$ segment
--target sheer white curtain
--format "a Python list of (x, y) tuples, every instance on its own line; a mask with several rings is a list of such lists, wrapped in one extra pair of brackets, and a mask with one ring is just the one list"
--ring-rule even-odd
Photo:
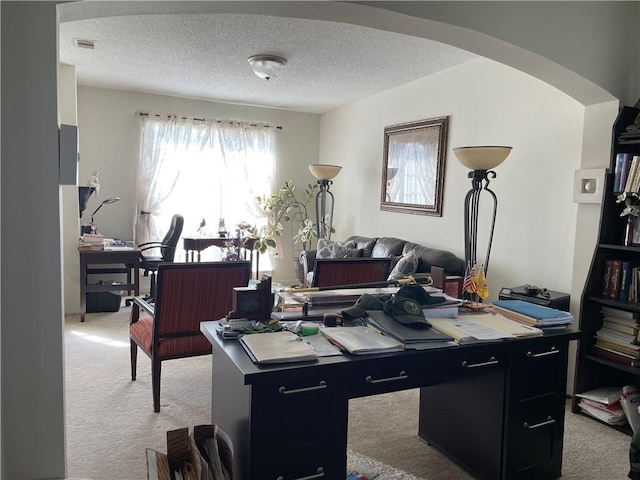
[(176, 194), (179, 196), (181, 177), (190, 177), (190, 170), (200, 167), (192, 161), (202, 156), (212, 158), (214, 133), (213, 129), (215, 122), (172, 116), (140, 115), (140, 142), (139, 157), (136, 181), (137, 186), (134, 222), (134, 239), (137, 244), (161, 240), (169, 226), (169, 219), (175, 213), (185, 213), (176, 210)]
[(269, 125), (229, 121), (223, 121), (218, 124), (217, 132), (222, 156), (228, 175), (228, 181), (224, 182), (223, 189), (230, 198), (236, 198), (240, 200), (225, 206), (224, 213), (231, 218), (245, 215), (259, 221), (266, 216), (259, 207), (255, 197), (270, 194), (272, 190), (275, 167), (275, 128)]
[[(134, 227), (136, 244), (161, 239), (169, 226), (171, 216), (177, 212), (185, 217), (183, 236), (196, 235), (203, 218), (206, 224), (201, 233), (217, 234), (219, 218), (224, 218), (228, 230), (233, 233), (236, 224), (243, 221), (259, 226), (263, 215), (256, 202), (256, 196), (270, 194), (275, 170), (275, 126), (257, 123), (183, 118), (150, 115), (141, 117), (140, 153), (138, 171), (136, 213)], [(261, 259), (261, 267), (268, 267), (266, 260)], [(183, 252), (178, 249), (177, 258), (181, 258)]]

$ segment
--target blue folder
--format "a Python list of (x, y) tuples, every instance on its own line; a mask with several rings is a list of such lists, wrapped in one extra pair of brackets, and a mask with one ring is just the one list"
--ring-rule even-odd
[(493, 305), (516, 312), (533, 318), (539, 321), (561, 319), (567, 317), (571, 317), (571, 314), (568, 312), (520, 300), (499, 300), (492, 302)]

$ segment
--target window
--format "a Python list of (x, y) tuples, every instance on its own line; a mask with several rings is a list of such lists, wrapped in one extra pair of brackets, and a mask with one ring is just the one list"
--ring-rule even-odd
[[(275, 128), (269, 125), (231, 121), (141, 115), (140, 148), (137, 175), (135, 238), (137, 244), (162, 239), (173, 215), (180, 212), (185, 218), (183, 236), (197, 235), (203, 218), (206, 224), (201, 231), (212, 235), (217, 234), (219, 218), (224, 218), (228, 230), (233, 231), (236, 224), (244, 220), (254, 226), (263, 223), (263, 213), (256, 204), (255, 197), (271, 193), (275, 166)], [(216, 249), (208, 249), (206, 258), (216, 259)], [(184, 252), (178, 249), (175, 260), (183, 260)]]

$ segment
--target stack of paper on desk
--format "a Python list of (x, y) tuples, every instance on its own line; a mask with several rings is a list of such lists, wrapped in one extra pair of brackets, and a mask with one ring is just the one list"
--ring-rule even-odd
[(247, 334), (241, 337), (239, 341), (255, 363), (275, 363), (292, 362), (316, 360), (318, 358), (314, 349), (300, 337), (294, 333), (287, 331), (279, 331), (279, 332)]
[(543, 331), (535, 327), (524, 325), (509, 319), (499, 314), (494, 314), (487, 313), (483, 314), (466, 315), (455, 319), (443, 318), (430, 318), (429, 320), (435, 329), (452, 336), (460, 344), (489, 340), (494, 340), (506, 338), (537, 336), (543, 335)]

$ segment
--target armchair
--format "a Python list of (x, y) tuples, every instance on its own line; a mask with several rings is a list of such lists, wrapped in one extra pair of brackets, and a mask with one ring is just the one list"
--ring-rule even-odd
[[(157, 272), (157, 295), (153, 305), (139, 297), (134, 297), (130, 320), (130, 338), (131, 372), (132, 381), (136, 380), (138, 346), (151, 360), (152, 385), (154, 412), (160, 412), (160, 389), (161, 361), (203, 355), (211, 353), (211, 343), (200, 333), (200, 322), (223, 318), (232, 308), (233, 288), (247, 286), (250, 277), (251, 263), (247, 261), (224, 261), (220, 262), (186, 263), (171, 263), (159, 264)], [(140, 310), (147, 314), (141, 316)]]

